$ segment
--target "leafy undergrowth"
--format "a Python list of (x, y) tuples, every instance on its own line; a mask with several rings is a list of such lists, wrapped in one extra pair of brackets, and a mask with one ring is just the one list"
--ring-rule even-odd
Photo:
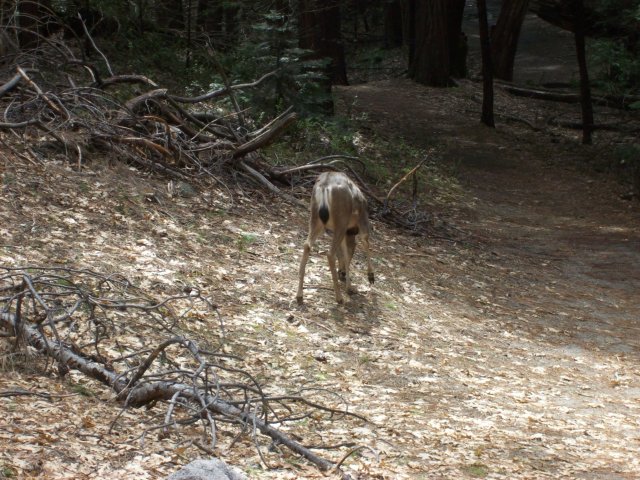
[[(467, 190), (460, 210), (440, 204), (463, 234), (463, 241), (409, 236), (374, 220), (376, 285), (368, 286), (360, 252), (355, 257), (354, 283), (360, 290), (343, 306), (335, 305), (325, 257), (316, 250), (308, 266), (303, 307), (294, 302), (300, 249), (306, 234), (307, 212), (255, 191), (201, 184), (192, 196), (169, 195), (166, 181), (121, 165), (95, 160), (79, 172), (65, 163), (31, 164), (4, 151), (0, 213), (1, 265), (69, 265), (123, 275), (148, 292), (165, 292), (179, 285), (193, 285), (216, 304), (224, 323), (229, 353), (242, 356), (254, 375), (275, 391), (294, 391), (306, 386), (343, 399), (354, 413), (366, 416), (370, 422), (335, 420), (300, 441), (308, 445), (345, 445), (321, 453), (337, 462), (357, 445), (369, 446), (346, 459), (344, 469), (358, 478), (638, 478), (640, 442), (639, 304), (637, 215), (578, 172), (545, 163), (548, 150), (535, 139), (480, 132), (470, 117), (457, 125), (458, 137), (442, 146), (441, 155), (463, 158), (458, 177)], [(149, 428), (161, 423), (164, 408), (120, 411), (112, 395), (101, 386), (73, 372), (59, 379), (51, 365), (31, 352), (11, 352), (11, 344), (4, 340), (0, 391), (22, 389), (50, 393), (51, 399), (28, 396), (0, 397), (0, 478), (161, 478), (204, 453), (190, 441), (202, 434), (194, 427), (180, 427), (165, 439)], [(250, 437), (231, 438), (222, 431), (216, 454), (256, 478), (324, 478), (321, 473), (287, 451), (260, 445), (271, 470), (263, 464)], [(450, 105), (462, 97), (433, 99), (446, 93), (407, 88), (377, 105), (383, 84), (348, 89), (358, 97), (358, 109), (391, 112), (402, 104), (402, 114), (384, 121), (409, 131), (427, 123), (450, 134), (457, 127), (440, 121), (419, 103)], [(197, 340), (207, 341), (206, 328), (190, 329)], [(424, 138), (437, 134), (425, 127)], [(491, 158), (484, 166), (471, 162)]]

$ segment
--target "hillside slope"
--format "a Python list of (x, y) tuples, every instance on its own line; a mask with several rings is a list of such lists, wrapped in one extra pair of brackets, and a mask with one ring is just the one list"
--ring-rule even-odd
[[(357, 254), (353, 281), (360, 291), (343, 306), (335, 305), (325, 258), (316, 248), (308, 267), (304, 307), (295, 304), (298, 260), (306, 233), (307, 213), (260, 192), (211, 186), (188, 198), (167, 195), (166, 181), (117, 164), (97, 161), (79, 172), (61, 161), (34, 165), (3, 151), (0, 215), (0, 265), (68, 265), (121, 274), (153, 292), (178, 283), (196, 285), (213, 298), (224, 321), (230, 352), (242, 356), (268, 387), (292, 391), (304, 385), (340, 394), (351, 410), (367, 417), (372, 423), (336, 421), (303, 444), (352, 442), (374, 448), (380, 458), (365, 450), (345, 462), (346, 470), (361, 478), (639, 478), (640, 424), (640, 237), (638, 204), (620, 200), (615, 187), (572, 166), (595, 152), (573, 140), (531, 132), (526, 127), (509, 124), (490, 132), (476, 123), (478, 88), (470, 83), (452, 91), (431, 90), (396, 79), (340, 89), (338, 96), (352, 115), (366, 114), (368, 129), (421, 147), (435, 146), (442, 161), (454, 164), (465, 195), (462, 203), (431, 205), (462, 234), (458, 239), (414, 237), (373, 220), (376, 284), (368, 287), (362, 257)], [(29, 397), (0, 397), (0, 471), (22, 478), (160, 478), (203, 453), (187, 441), (189, 429), (167, 438), (143, 434), (163, 411), (126, 411), (113, 432), (108, 430), (120, 411), (107, 390), (73, 373), (59, 380), (40, 358), (14, 355), (4, 340), (0, 391), (22, 387), (57, 394), (51, 401)], [(252, 442), (246, 438), (229, 450), (233, 438), (222, 438), (218, 455), (258, 478), (322, 478), (318, 471), (286, 456), (268, 454), (273, 470), (263, 470)], [(539, 103), (520, 103), (498, 96), (498, 107), (508, 105), (535, 117)], [(352, 447), (322, 453), (337, 461)]]

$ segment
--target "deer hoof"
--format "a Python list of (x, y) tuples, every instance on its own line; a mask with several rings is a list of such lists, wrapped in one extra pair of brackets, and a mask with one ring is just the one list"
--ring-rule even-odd
[(344, 282), (345, 280), (346, 282), (346, 272), (344, 271), (339, 271), (338, 274), (339, 280)]
[(303, 297), (301, 296), (297, 296), (296, 298), (298, 305), (302, 305), (303, 303)]
[(375, 280), (374, 273), (369, 273), (368, 275), (368, 279), (370, 284), (374, 284)]

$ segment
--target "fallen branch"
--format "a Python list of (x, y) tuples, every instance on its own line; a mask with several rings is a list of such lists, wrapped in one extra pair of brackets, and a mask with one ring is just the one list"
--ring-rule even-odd
[(131, 75), (115, 75), (100, 81), (99, 86), (101, 88), (105, 88), (114, 85), (124, 83), (132, 83), (137, 84), (148, 85), (157, 89), (158, 85), (154, 81), (143, 75), (137, 75), (133, 74)]
[[(38, 331), (24, 322), (17, 323), (13, 315), (2, 313), (0, 319), (5, 325), (13, 328), (17, 335), (22, 336), (33, 347), (71, 369), (79, 371), (99, 381), (113, 390), (121, 397), (125, 392), (125, 406), (134, 407), (141, 407), (162, 400), (167, 401), (178, 396), (190, 401), (200, 403), (200, 395), (196, 394), (192, 385), (163, 381), (142, 384), (129, 388), (130, 380), (108, 369), (104, 365), (86, 358), (72, 351), (60, 342), (47, 339)], [(201, 396), (209, 411), (220, 414), (227, 418), (239, 421), (243, 424), (253, 426), (264, 434), (315, 464), (321, 471), (327, 471), (335, 467), (333, 463), (318, 456), (308, 449), (258, 418), (253, 414), (244, 411), (206, 393)]]
[[(513, 95), (549, 101), (568, 103), (580, 103), (580, 94), (569, 92), (560, 92), (548, 90), (526, 88), (504, 83), (498, 83), (497, 85)], [(636, 96), (620, 96), (607, 95), (603, 96), (594, 96), (592, 100), (594, 104), (623, 109), (628, 109), (631, 104), (635, 102), (640, 101), (640, 97)]]
[(274, 185), (263, 175), (255, 169), (244, 162), (240, 161), (239, 163), (242, 169), (246, 171), (249, 175), (255, 179), (262, 185), (272, 192), (284, 198), (291, 203), (305, 208), (305, 204), (299, 200), (285, 193), (278, 188)]
[(260, 135), (241, 145), (233, 152), (232, 157), (237, 158), (264, 147), (273, 141), (297, 119), (297, 113), (287, 113), (279, 116), (277, 121), (273, 121), (270, 129), (263, 131)]
[(8, 81), (1, 86), (0, 87), (0, 97), (1, 97), (6, 93), (12, 90), (19, 84), (22, 78), (22, 76), (20, 73), (16, 73), (11, 80)]
[(222, 88), (197, 97), (186, 97), (171, 95), (171, 98), (175, 101), (182, 103), (199, 103), (217, 98), (229, 94), (230, 91), (251, 88), (258, 86), (268, 79), (274, 76), (276, 72), (269, 72), (255, 81), (250, 83), (238, 84), (227, 87), (226, 86)]
[(398, 187), (398, 186), (404, 182), (420, 168), (425, 163), (426, 159), (425, 158), (398, 181), (389, 191), (384, 201), (384, 208), (386, 209), (388, 205), (390, 198), (392, 194)]
[[(273, 425), (300, 424), (312, 415), (318, 420), (317, 412), (324, 412), (331, 418), (349, 417), (364, 421), (363, 417), (304, 398), (300, 394), (269, 396), (253, 376), (231, 364), (240, 358), (200, 349), (196, 342), (176, 332), (178, 321), (200, 305), (216, 309), (194, 288), (161, 300), (147, 298), (127, 281), (116, 276), (103, 276), (95, 272), (57, 268), (0, 268), (0, 328), (57, 362), (61, 371), (76, 370), (109, 387), (125, 408), (137, 408), (165, 401), (168, 407), (162, 424), (145, 430), (160, 429), (166, 431), (168, 426), (202, 422), (210, 432), (211, 441), (207, 448), (212, 451), (216, 443), (217, 422), (240, 426), (243, 432), (260, 432), (325, 471), (335, 468), (335, 463), (319, 456)], [(116, 321), (126, 322), (127, 331), (156, 325), (155, 335), (149, 332), (128, 344), (129, 333), (121, 338), (114, 338), (123, 329)], [(83, 346), (63, 340), (68, 338), (67, 328), (74, 328), (74, 336)], [(121, 358), (107, 358), (102, 352), (114, 351), (116, 345)], [(118, 372), (114, 366), (124, 363), (128, 368)], [(178, 411), (187, 413), (178, 419)], [(229, 379), (229, 375), (241, 377)]]
[[(620, 123), (614, 124), (606, 124), (599, 123), (591, 125), (591, 130), (598, 130), (611, 131), (625, 133), (634, 133), (640, 131), (640, 127), (631, 127), (627, 124)], [(564, 128), (582, 130), (583, 126), (582, 122), (568, 121), (564, 121), (555, 119), (551, 119), (547, 124), (557, 126)]]

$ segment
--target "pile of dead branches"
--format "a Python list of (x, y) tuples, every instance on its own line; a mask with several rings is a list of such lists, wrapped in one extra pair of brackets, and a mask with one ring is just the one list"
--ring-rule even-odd
[[(61, 33), (38, 37), (38, 46), (27, 50), (8, 47), (0, 59), (0, 130), (9, 131), (24, 142), (26, 149), (20, 153), (40, 159), (48, 153), (42, 148), (42, 140), (54, 145), (70, 160), (81, 164), (86, 151), (100, 149), (113, 158), (183, 179), (205, 174), (212, 175), (224, 168), (238, 168), (264, 182), (264, 178), (251, 165), (251, 154), (273, 140), (296, 119), (296, 114), (289, 109), (265, 125), (257, 125), (245, 116), (236, 95), (240, 91), (261, 85), (275, 77), (272, 71), (253, 82), (232, 85), (222, 71), (224, 86), (194, 97), (175, 95), (144, 75), (118, 75), (85, 29), (99, 63), (90, 63), (75, 53), (79, 50), (71, 48)], [(12, 38), (18, 38), (20, 31), (5, 24), (1, 37), (10, 47)], [(224, 108), (217, 104), (221, 99), (225, 100)]]
[[(96, 151), (116, 161), (121, 161), (180, 180), (206, 177), (218, 180), (229, 176), (229, 172), (239, 172), (261, 186), (295, 204), (307, 205), (285, 192), (293, 187), (311, 183), (318, 172), (329, 170), (348, 170), (368, 196), (374, 217), (416, 234), (428, 233), (432, 218), (417, 209), (415, 190), (413, 202), (398, 203), (389, 199), (394, 187), (385, 198), (369, 188), (366, 181), (356, 172), (357, 158), (339, 155), (320, 158), (302, 166), (272, 166), (260, 156), (259, 150), (280, 136), (298, 117), (290, 108), (263, 125), (257, 125), (240, 103), (237, 93), (272, 82), (277, 72), (267, 73), (253, 82), (232, 84), (221, 67), (219, 73), (225, 85), (201, 95), (190, 97), (173, 94), (145, 75), (114, 73), (114, 68), (85, 28), (85, 37), (98, 63), (89, 62), (59, 34), (45, 36), (30, 32), (38, 37), (37, 47), (31, 49), (7, 48), (0, 60), (0, 142), (15, 154), (33, 163), (54, 157), (75, 164), (79, 167)], [(2, 39), (11, 47), (11, 38), (19, 38), (20, 28), (9, 24), (3, 26)], [(208, 50), (213, 65), (220, 65), (212, 49)], [(2, 132), (9, 132), (15, 141), (3, 140)]]
[[(234, 428), (236, 439), (244, 435), (251, 437), (258, 446), (258, 432), (271, 438), (273, 445), (284, 445), (325, 471), (337, 464), (323, 458), (293, 439), (312, 435), (312, 429), (322, 429), (322, 424), (331, 421), (344, 421), (348, 418), (364, 421), (362, 417), (349, 413), (340, 396), (313, 390), (271, 395), (243, 366), (243, 358), (225, 353), (227, 341), (223, 321), (213, 303), (196, 289), (187, 287), (156, 299), (120, 276), (67, 268), (16, 268), (0, 267), (0, 331), (6, 337), (14, 337), (17, 349), (32, 348), (54, 360), (61, 376), (74, 369), (109, 387), (125, 409), (164, 403), (166, 412), (143, 435), (157, 429), (161, 435), (170, 435), (182, 425), (202, 424), (203, 434), (192, 442), (208, 454), (215, 450), (219, 430)], [(207, 329), (207, 339), (197, 343), (189, 333), (198, 322), (210, 325), (218, 323), (219, 329)], [(258, 447), (261, 457), (267, 465), (266, 453)], [(334, 406), (325, 406), (328, 394)], [(323, 444), (317, 448), (332, 448)]]

